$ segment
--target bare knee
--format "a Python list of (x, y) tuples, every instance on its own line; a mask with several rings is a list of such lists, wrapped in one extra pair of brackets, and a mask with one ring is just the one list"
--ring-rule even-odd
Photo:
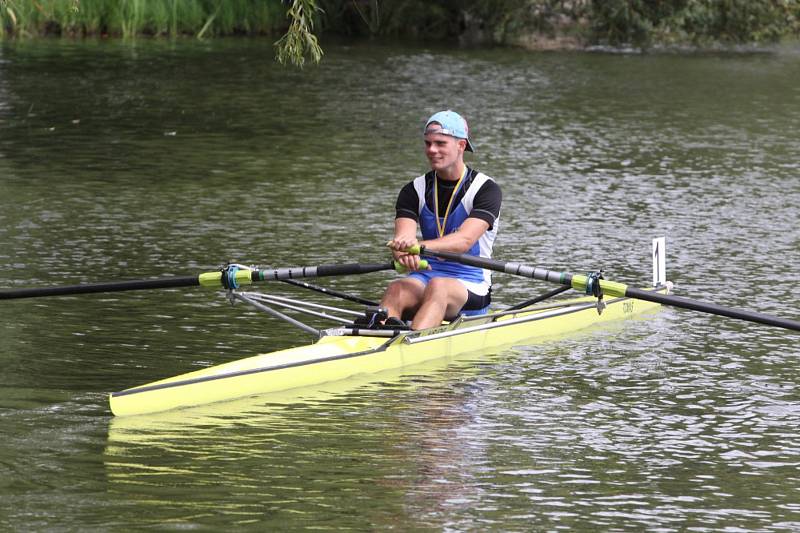
[(425, 300), (429, 297), (440, 297), (448, 295), (452, 288), (450, 280), (446, 278), (432, 278), (425, 288)]
[(422, 299), (424, 289), (422, 284), (408, 279), (401, 279), (393, 282), (388, 285), (381, 300), (381, 306), (386, 308), (389, 312), (389, 316), (402, 316), (416, 311)]
[(458, 314), (461, 308), (466, 302), (468, 294), (466, 289), (460, 281), (449, 278), (434, 278), (428, 283), (423, 297), (423, 301), (439, 306), (448, 318)]
[(390, 283), (387, 287), (384, 293), (384, 299), (389, 298), (396, 298), (402, 295), (406, 290), (400, 280), (397, 280)]
[(412, 300), (416, 300), (420, 299), (423, 293), (424, 289), (421, 285), (406, 279), (400, 279), (390, 283), (385, 290), (383, 300), (401, 300), (405, 301)]

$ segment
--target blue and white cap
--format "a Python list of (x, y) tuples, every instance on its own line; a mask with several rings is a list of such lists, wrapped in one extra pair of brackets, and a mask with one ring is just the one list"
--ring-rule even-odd
[[(450, 110), (438, 112), (431, 116), (425, 124), (424, 134), (433, 133), (448, 135), (457, 138), (466, 140), (466, 151), (475, 152), (469, 138), (469, 130), (467, 122), (462, 116), (455, 112)], [(442, 127), (438, 128), (428, 128), (433, 123), (437, 123)]]

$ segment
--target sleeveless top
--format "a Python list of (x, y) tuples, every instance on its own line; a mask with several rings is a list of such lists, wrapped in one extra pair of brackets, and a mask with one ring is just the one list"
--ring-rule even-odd
[[(444, 203), (445, 209), (450, 195), (442, 198), (434, 198), (434, 185), (435, 175), (432, 171), (413, 180), (412, 185), (417, 197), (416, 218), (421, 230), (423, 240), (431, 240), (439, 237), (439, 226), (444, 223), (444, 235), (455, 232), (470, 215), (486, 221), (490, 226), (465, 254), (490, 258), (497, 233), (499, 222), (500, 192), (493, 179), (483, 173), (467, 168), (466, 174), (458, 190), (452, 191), (451, 195), (455, 195), (449, 213), (444, 217), (444, 209), (439, 209), (439, 224), (436, 220), (436, 214), (432, 208), (433, 202)], [(491, 286), (491, 271), (458, 263), (429, 258), (432, 270), (440, 275), (457, 278), (468, 283), (470, 290), (479, 295), (487, 294)], [(402, 206), (403, 190), (398, 200), (397, 216), (405, 216), (411, 206)], [(475, 209), (476, 198), (481, 199), (480, 195), (484, 195), (482, 205), (491, 205), (491, 209)], [(494, 195), (486, 204), (486, 195)], [(409, 191), (405, 191), (407, 201), (410, 201)]]

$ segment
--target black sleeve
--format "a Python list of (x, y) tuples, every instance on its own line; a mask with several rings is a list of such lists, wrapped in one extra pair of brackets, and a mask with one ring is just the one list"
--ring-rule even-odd
[(418, 218), (419, 198), (415, 188), (413, 182), (409, 182), (399, 192), (396, 204), (396, 218), (410, 218), (418, 222)]
[(494, 180), (487, 180), (477, 193), (473, 201), (473, 208), (468, 217), (471, 218), (477, 218), (483, 220), (489, 224), (489, 230), (493, 227), (495, 222), (499, 216), (502, 200), (502, 193), (500, 188)]

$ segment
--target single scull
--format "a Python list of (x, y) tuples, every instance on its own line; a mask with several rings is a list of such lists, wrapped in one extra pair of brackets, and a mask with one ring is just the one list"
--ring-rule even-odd
[[(640, 289), (603, 279), (599, 272), (577, 275), (512, 263), (420, 248), (411, 252), (558, 284), (563, 288), (507, 309), (476, 317), (462, 317), (438, 327), (417, 331), (400, 328), (383, 328), (367, 322), (376, 317), (374, 309), (364, 312), (307, 302), (276, 295), (241, 290), (242, 286), (262, 281), (282, 281), (364, 305), (375, 304), (367, 300), (309, 284), (296, 279), (367, 273), (398, 268), (397, 263), (329, 265), (264, 270), (233, 265), (195, 276), (0, 291), (0, 299), (8, 299), (173, 287), (198, 286), (223, 288), (231, 301), (241, 301), (319, 336), (313, 344), (259, 355), (191, 372), (113, 393), (109, 397), (111, 411), (117, 416), (146, 414), (307, 387), (363, 374), (370, 374), (466, 353), (492, 351), (582, 329), (596, 324), (628, 318), (656, 308), (663, 304), (800, 331), (800, 322), (751, 311), (736, 309), (671, 295), (664, 275), (663, 238), (653, 242), (653, 288)], [(299, 313), (338, 324), (326, 329), (317, 329), (295, 318)], [(589, 296), (553, 301), (552, 296), (570, 288)]]

